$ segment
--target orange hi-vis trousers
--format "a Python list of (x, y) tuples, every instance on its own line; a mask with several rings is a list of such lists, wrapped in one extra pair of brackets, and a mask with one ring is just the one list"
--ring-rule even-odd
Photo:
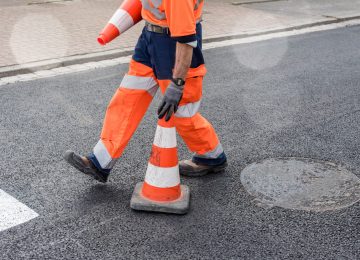
[[(170, 79), (160, 79), (155, 75), (154, 68), (133, 59), (132, 59), (129, 66), (129, 71), (124, 77), (119, 87), (110, 102), (107, 109), (100, 140), (93, 149), (93, 154), (102, 169), (112, 169), (116, 161), (120, 157), (147, 110), (159, 87), (163, 94), (170, 82)], [(186, 81), (182, 98), (178, 110), (175, 114), (175, 126), (177, 131), (191, 151), (195, 153), (198, 157), (211, 159), (216, 158), (224, 152), (215, 131), (211, 124), (198, 112), (200, 105), (202, 94), (202, 87), (203, 77), (206, 72), (205, 65), (203, 64), (195, 68), (190, 68)]]

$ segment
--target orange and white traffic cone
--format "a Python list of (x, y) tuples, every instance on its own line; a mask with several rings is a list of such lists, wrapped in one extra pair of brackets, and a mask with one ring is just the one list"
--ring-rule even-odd
[(97, 39), (101, 45), (105, 45), (130, 28), (140, 21), (142, 20), (141, 13), (142, 5), (140, 0), (125, 0), (120, 7), (114, 14), (105, 27), (100, 33)]
[(163, 119), (159, 119), (158, 123), (146, 174), (144, 182), (141, 182), (136, 185), (130, 204), (131, 208), (137, 210), (152, 211), (179, 214), (184, 214), (188, 212), (190, 201), (190, 191), (188, 187), (180, 184), (180, 179), (178, 161), (177, 151), (176, 132), (174, 124), (174, 119), (173, 117), (167, 122)]

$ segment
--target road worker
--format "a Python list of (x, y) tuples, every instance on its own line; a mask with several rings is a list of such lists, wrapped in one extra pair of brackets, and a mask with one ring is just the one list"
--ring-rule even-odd
[(116, 162), (121, 156), (125, 148), (148, 108), (159, 87), (163, 95), (158, 111), (158, 117), (167, 120), (173, 115), (177, 131), (188, 147), (194, 154), (191, 160), (184, 160), (179, 163), (180, 174), (188, 176), (200, 176), (210, 173), (223, 171), (227, 165), (226, 155), (215, 131), (211, 124), (198, 112), (202, 96), (202, 87), (203, 79), (206, 73), (202, 51), (202, 34), (201, 19), (204, 0), (142, 0), (142, 7), (141, 14), (146, 23), (140, 36), (130, 63), (128, 72), (124, 77), (108, 106), (105, 117), (100, 139), (88, 157), (81, 156), (72, 151), (67, 151), (64, 156), (66, 161), (84, 173), (101, 182), (106, 182), (110, 172)]

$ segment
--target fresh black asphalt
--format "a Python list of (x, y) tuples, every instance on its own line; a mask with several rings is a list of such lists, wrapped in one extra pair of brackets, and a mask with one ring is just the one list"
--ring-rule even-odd
[[(191, 211), (185, 216), (135, 212), (128, 207), (134, 185), (143, 180), (156, 126), (156, 108), (160, 98), (158, 94), (134, 137), (116, 166), (108, 184), (98, 184), (67, 165), (61, 157), (68, 148), (86, 154), (96, 144), (101, 128), (105, 109), (127, 68), (127, 64), (39, 80), (0, 86), (0, 188), (28, 206), (39, 214), (38, 218), (0, 233), (0, 259), (302, 259), (360, 259), (360, 202), (342, 210), (318, 213), (278, 208), (262, 208), (244, 189), (240, 181), (241, 170), (249, 163), (271, 157), (307, 157), (335, 162), (344, 165), (360, 178), (360, 26), (308, 34), (287, 38), (214, 49), (205, 52), (208, 70), (205, 82), (201, 112), (212, 122), (221, 139), (229, 160), (229, 168), (224, 174), (208, 176), (196, 179), (182, 178), (182, 182), (191, 188)], [(260, 70), (254, 68), (275, 58), (277, 52), (280, 56), (277, 63)], [(179, 149), (181, 159), (191, 155), (180, 140)], [(278, 52), (279, 45), (286, 49)], [(266, 53), (260, 58), (259, 53)]]

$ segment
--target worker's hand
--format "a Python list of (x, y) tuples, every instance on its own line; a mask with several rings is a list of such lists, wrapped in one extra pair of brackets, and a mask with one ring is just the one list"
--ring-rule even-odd
[(159, 119), (163, 118), (166, 113), (165, 121), (169, 121), (173, 113), (176, 113), (180, 101), (182, 97), (183, 93), (184, 86), (178, 86), (173, 82), (172, 81), (166, 90), (162, 101), (161, 104), (158, 109), (158, 115)]

